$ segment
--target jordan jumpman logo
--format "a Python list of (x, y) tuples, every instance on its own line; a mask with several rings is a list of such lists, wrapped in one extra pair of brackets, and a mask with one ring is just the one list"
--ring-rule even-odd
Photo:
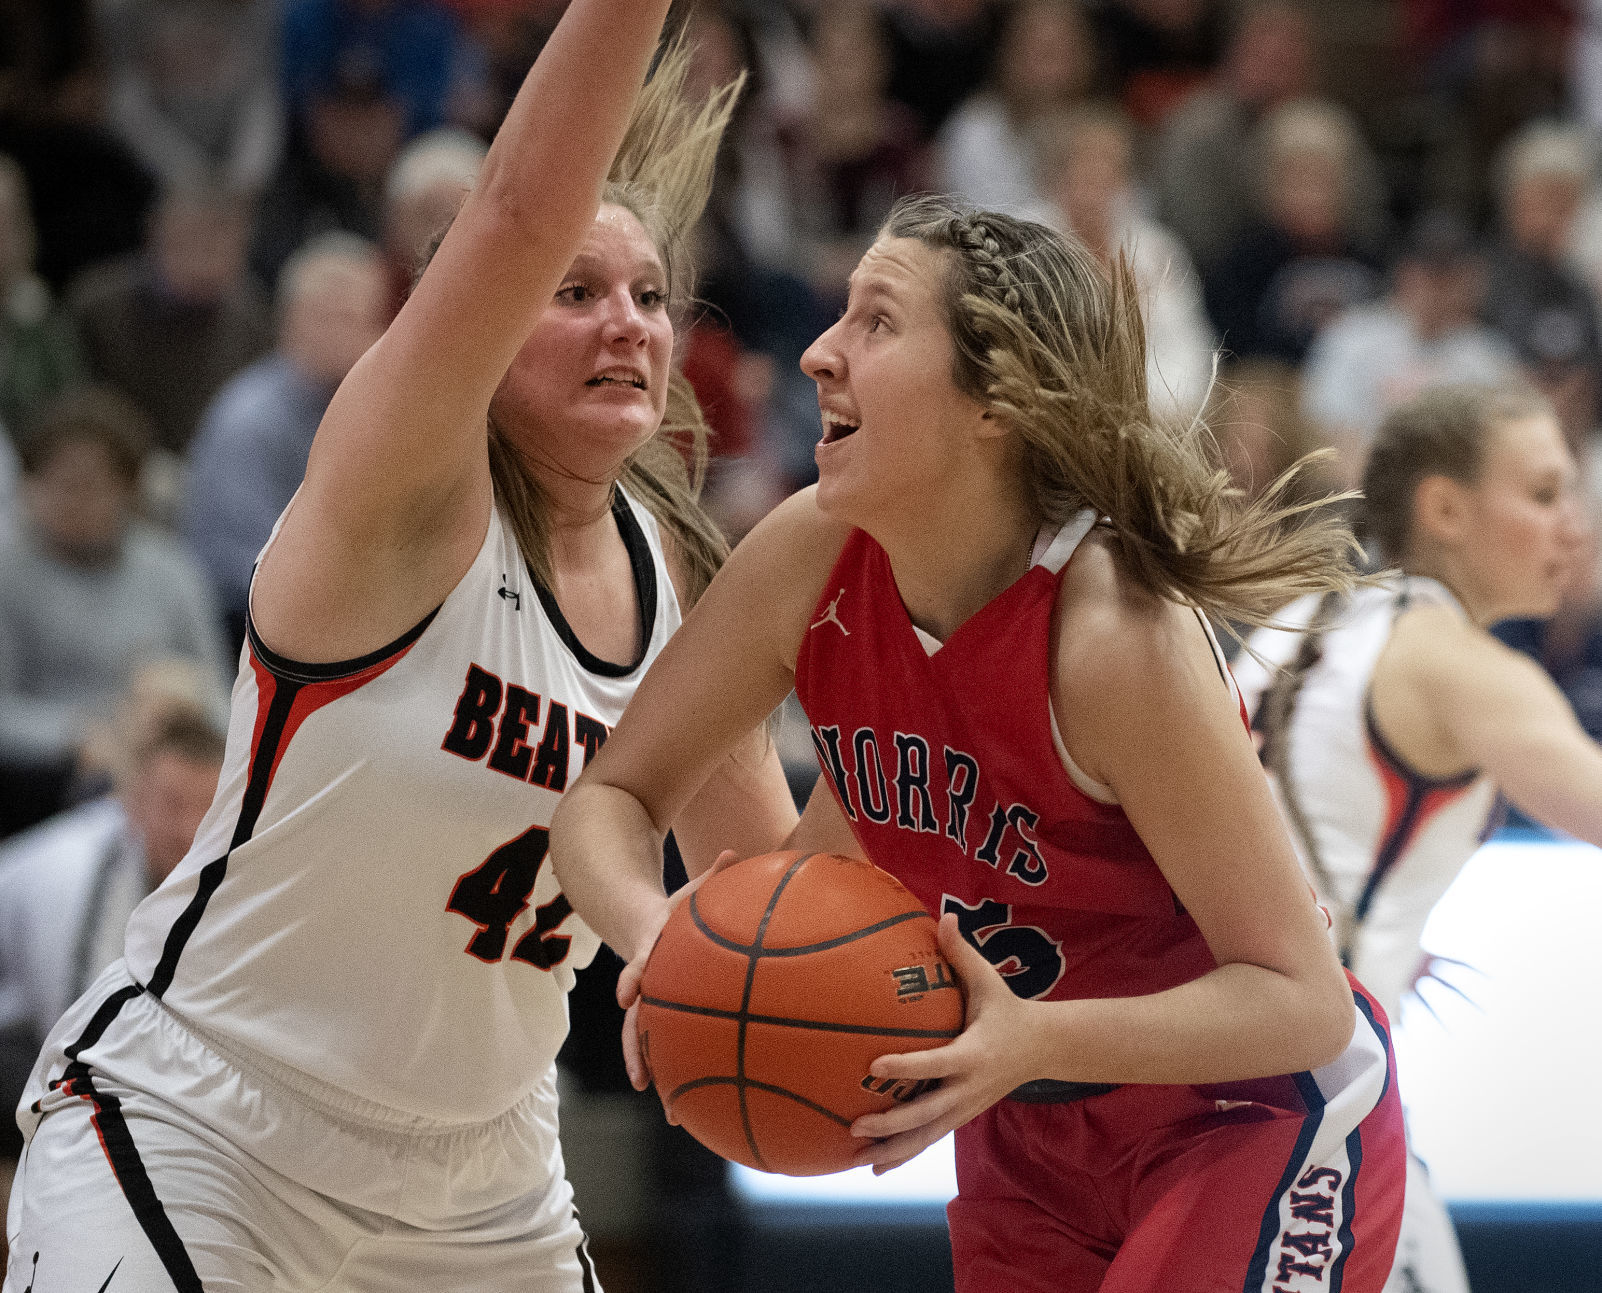
[(841, 629), (842, 635), (849, 636), (850, 632), (839, 618), (837, 608), (839, 602), (844, 595), (845, 590), (841, 589), (829, 604), (824, 615), (809, 627), (809, 631), (831, 622)]

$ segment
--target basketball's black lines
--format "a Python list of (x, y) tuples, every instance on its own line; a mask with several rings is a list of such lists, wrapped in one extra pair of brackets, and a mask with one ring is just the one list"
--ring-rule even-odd
[(762, 1170), (770, 1170), (757, 1142), (748, 1096), (750, 1090), (767, 1092), (809, 1108), (842, 1127), (849, 1127), (851, 1120), (789, 1089), (748, 1078), (746, 1071), (746, 1046), (750, 1024), (758, 1024), (889, 1038), (949, 1040), (959, 1035), (961, 1030), (904, 1029), (845, 1024), (780, 1016), (751, 1014), (750, 1005), (758, 963), (765, 958), (792, 958), (837, 948), (911, 920), (929, 919), (929, 913), (921, 907), (895, 915), (838, 937), (802, 946), (774, 948), (763, 947), (766, 933), (781, 896), (800, 869), (814, 854), (808, 853), (792, 862), (774, 887), (762, 913), (753, 942), (744, 945), (711, 929), (699, 909), (699, 892), (690, 896), (689, 915), (697, 930), (713, 945), (746, 957), (747, 966), (740, 1004), (736, 1010), (694, 1006), (642, 994), (641, 1002), (661, 1009), (734, 1021), (737, 1027), (735, 1073), (731, 1076), (708, 1076), (683, 1084), (669, 1093), (666, 1103), (670, 1108), (686, 1093), (702, 1087), (732, 1086), (736, 1093), (743, 1133), (754, 1164)]
[(781, 948), (762, 948), (760, 932), (756, 942), (749, 944), (740, 943), (716, 932), (705, 923), (692, 895), (690, 915), (698, 930), (714, 945), (744, 955), (755, 953), (760, 957), (796, 957), (833, 949), (911, 920), (932, 919), (924, 908), (918, 908), (907, 911), (833, 939), (810, 944)]
[(931, 1029), (897, 1028), (849, 1024), (792, 1017), (752, 1014), (747, 1011), (700, 1006), (643, 995), (639, 998), (643, 1003), (665, 1010), (744, 1022), (850, 1034), (919, 1039), (950, 1039), (960, 1035), (960, 1029)]
[[(813, 1110), (841, 1127), (848, 1128), (852, 1120), (840, 1115), (798, 1093), (773, 1084), (747, 1079), (744, 1084), (750, 1088), (773, 1094)], [(726, 1077), (704, 1077), (682, 1084), (671, 1093), (670, 1099), (676, 1100), (682, 1095), (694, 1089), (735, 1084), (736, 1078)]]
[[(747, 1096), (747, 1081), (745, 1071), (745, 1052), (748, 1027), (748, 1010), (759, 956), (754, 954), (749, 957), (745, 983), (743, 989), (737, 1033), (736, 1070), (736, 1088), (742, 1124), (748, 1146), (758, 1167), (767, 1170), (766, 1162), (757, 1146)], [(761, 947), (769, 922), (782, 894), (798, 870), (814, 854), (804, 854), (788, 867), (771, 894), (760, 920), (752, 953), (756, 953)], [(692, 917), (695, 913), (694, 895), (692, 895)]]

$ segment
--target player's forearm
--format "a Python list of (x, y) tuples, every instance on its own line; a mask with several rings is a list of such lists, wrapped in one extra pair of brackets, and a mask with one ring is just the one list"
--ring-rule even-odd
[(655, 934), (666, 899), (661, 876), (662, 836), (642, 805), (628, 792), (603, 783), (581, 783), (569, 790), (553, 816), (551, 828), (551, 860), (562, 889), (577, 914), (625, 961), (633, 960)]
[(1486, 769), (1508, 797), (1530, 818), (1593, 844), (1602, 845), (1602, 750), (1576, 727), (1558, 739), (1544, 733), (1533, 733), (1528, 740), (1509, 735), (1497, 753), (1496, 766)]
[(1355, 1006), (1342, 976), (1338, 993), (1322, 982), (1303, 982), (1256, 965), (1228, 964), (1181, 986), (1147, 996), (1040, 1003), (1038, 1037), (1043, 1077), (1086, 1082), (1187, 1084), (1232, 1081), (1305, 1070), (1331, 1062), (1349, 1044), (1356, 1021)]
[(581, 226), (591, 218), (601, 183), (623, 138), (639, 88), (643, 84), (669, 5), (668, 0), (573, 0), (523, 84), (495, 138), (485, 162), (479, 191), (505, 211), (526, 213), (533, 233), (562, 232), (561, 225)]

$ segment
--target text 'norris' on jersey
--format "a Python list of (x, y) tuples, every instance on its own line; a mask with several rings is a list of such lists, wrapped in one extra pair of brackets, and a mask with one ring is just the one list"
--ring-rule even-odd
[[(999, 868), (1029, 886), (1040, 886), (1050, 878), (1034, 832), (1040, 815), (1025, 804), (996, 802), (974, 813), (981, 780), (980, 762), (972, 755), (943, 745), (938, 759), (932, 757), (929, 741), (918, 735), (894, 731), (891, 742), (883, 742), (872, 727), (858, 727), (847, 740), (839, 726), (812, 726), (811, 733), (821, 766), (828, 775), (847, 817), (885, 825), (893, 821), (900, 829), (949, 837), (970, 857), (993, 868)], [(936, 812), (937, 795), (944, 804), (944, 813)]]
[(442, 744), (443, 750), (473, 762), (487, 758), (487, 767), (510, 777), (560, 793), (565, 791), (570, 775), (570, 753), (576, 744), (584, 752), (580, 772), (601, 748), (610, 732), (609, 726), (556, 700), (548, 700), (516, 684), (503, 682), (502, 678), (474, 663), (469, 665), (464, 685)]

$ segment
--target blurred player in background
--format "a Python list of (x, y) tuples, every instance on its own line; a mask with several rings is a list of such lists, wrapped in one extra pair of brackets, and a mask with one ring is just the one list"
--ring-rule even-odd
[[(1365, 536), (1396, 575), (1353, 592), (1304, 598), (1285, 609), (1286, 630), (1264, 629), (1253, 636), (1234, 666), (1278, 794), (1321, 902), (1330, 910), (1341, 958), (1395, 1020), (1421, 966), (1420, 934), (1433, 907), (1496, 823), (1498, 790), (1533, 819), (1602, 845), (1602, 750), (1584, 733), (1562, 694), (1538, 664), (1494, 639), (1488, 626), (1509, 617), (1548, 617), (1555, 614), (1585, 533), (1575, 490), (1575, 467), (1552, 406), (1540, 393), (1520, 386), (1450, 385), (1427, 390), (1392, 413), (1382, 425), (1367, 462), (1362, 513)], [(1410, 1159), (1405, 1223), (1389, 1293), (1463, 1293), (1468, 1284), (1449, 1218), (1417, 1159)]]

